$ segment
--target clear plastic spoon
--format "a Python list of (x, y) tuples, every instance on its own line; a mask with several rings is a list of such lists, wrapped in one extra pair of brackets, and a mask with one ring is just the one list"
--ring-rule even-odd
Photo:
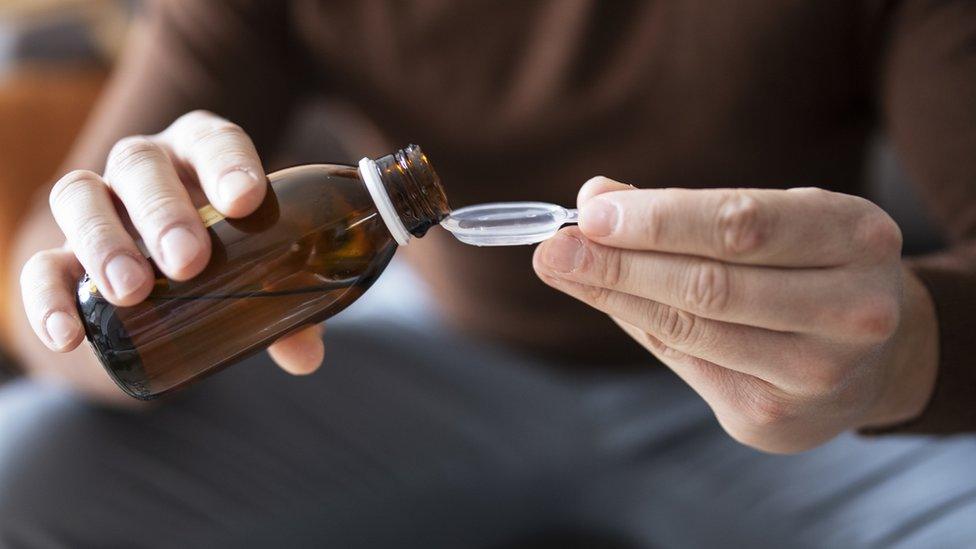
[(502, 246), (523, 245), (537, 243), (552, 237), (562, 225), (578, 223), (578, 211), (574, 209), (567, 209), (557, 205), (543, 202), (504, 202), (475, 205), (455, 210), (441, 222), (442, 226), (462, 242), (477, 246)]

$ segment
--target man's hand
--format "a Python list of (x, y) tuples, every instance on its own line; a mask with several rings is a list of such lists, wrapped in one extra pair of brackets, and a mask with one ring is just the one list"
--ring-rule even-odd
[[(109, 156), (104, 176), (84, 170), (71, 172), (56, 183), (50, 195), (50, 208), (67, 241), (64, 247), (37, 252), (24, 266), (21, 279), (24, 306), (34, 332), (53, 351), (66, 352), (78, 346), (85, 336), (75, 306), (75, 287), (82, 273), (87, 270), (109, 302), (121, 306), (137, 304), (149, 295), (155, 280), (150, 264), (137, 247), (131, 229), (138, 233), (161, 271), (172, 280), (186, 280), (199, 274), (210, 261), (211, 240), (197, 212), (197, 204), (208, 201), (226, 217), (242, 217), (254, 211), (264, 199), (267, 185), (263, 167), (251, 140), (241, 128), (208, 112), (198, 111), (184, 115), (159, 135), (127, 137), (116, 144)], [(308, 373), (321, 365), (323, 350), (318, 328), (312, 327), (277, 341), (269, 350), (273, 360), (290, 373)]]
[(603, 178), (594, 178), (581, 189), (578, 202), (581, 213), (581, 226), (568, 228), (538, 247), (533, 261), (536, 272), (548, 284), (610, 315), (621, 327), (680, 376), (709, 403), (723, 427), (740, 442), (771, 452), (797, 452), (816, 446), (849, 429), (893, 424), (919, 415), (933, 390), (938, 355), (935, 314), (927, 291), (901, 263), (901, 234), (893, 220), (874, 204), (857, 197), (810, 188), (783, 190), (733, 189), (701, 190), (669, 189), (640, 190)]

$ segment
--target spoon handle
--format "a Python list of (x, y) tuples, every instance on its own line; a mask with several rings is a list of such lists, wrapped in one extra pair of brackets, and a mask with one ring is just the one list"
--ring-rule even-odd
[(566, 218), (563, 222), (563, 224), (577, 224), (579, 221), (579, 209), (566, 209)]

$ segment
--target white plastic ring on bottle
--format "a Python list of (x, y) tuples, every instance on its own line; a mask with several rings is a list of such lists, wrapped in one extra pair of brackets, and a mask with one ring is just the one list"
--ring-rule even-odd
[(364, 158), (359, 161), (358, 167), (360, 175), (368, 190), (380, 215), (391, 234), (398, 244), (402, 246), (407, 244), (411, 236), (395, 209), (383, 184), (380, 171), (375, 161), (369, 158)]

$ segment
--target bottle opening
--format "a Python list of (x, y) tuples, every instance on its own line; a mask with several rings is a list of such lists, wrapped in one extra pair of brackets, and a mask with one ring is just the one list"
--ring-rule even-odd
[(422, 237), (432, 227), (436, 225), (450, 213), (448, 201), (439, 177), (418, 145), (410, 145), (394, 153), (374, 160), (366, 158), (360, 161), (360, 174), (390, 232), (399, 244), (405, 245), (411, 236)]

